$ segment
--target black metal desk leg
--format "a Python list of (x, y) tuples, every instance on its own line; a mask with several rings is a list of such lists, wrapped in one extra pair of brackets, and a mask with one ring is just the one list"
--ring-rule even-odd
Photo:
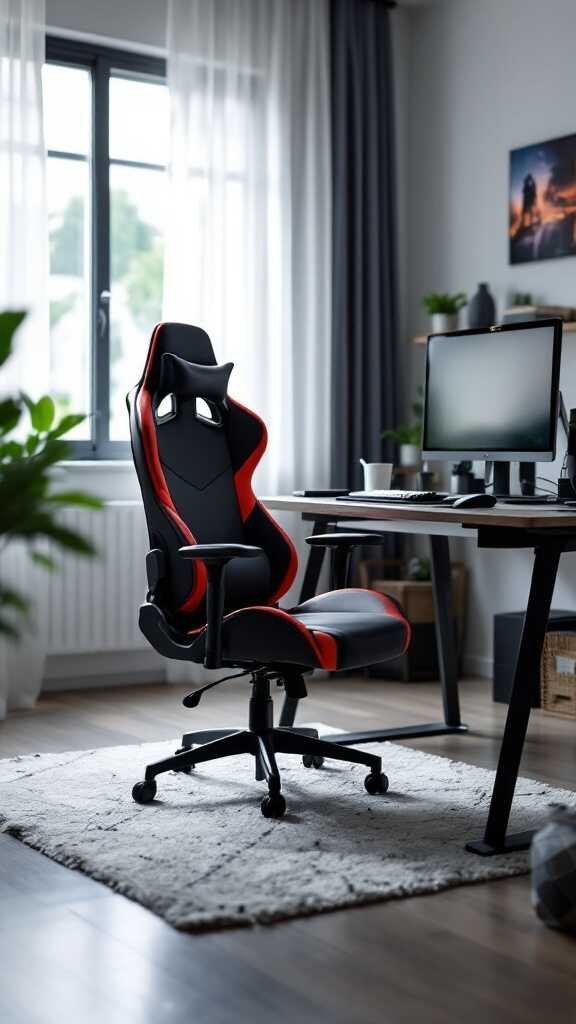
[(529, 832), (506, 835), (530, 714), (532, 693), (538, 684), (541, 656), (562, 546), (559, 542), (549, 541), (536, 549), (529, 597), (515, 669), (513, 686), (488, 817), (483, 840), (466, 844), (466, 850), (485, 856), (528, 849), (533, 833)]
[(457, 727), (461, 725), (458, 685), (458, 671), (457, 638), (455, 634), (449, 543), (448, 537), (432, 535), (430, 539), (431, 549), (431, 563), (435, 617), (435, 627), (444, 711), (444, 718), (447, 725)]

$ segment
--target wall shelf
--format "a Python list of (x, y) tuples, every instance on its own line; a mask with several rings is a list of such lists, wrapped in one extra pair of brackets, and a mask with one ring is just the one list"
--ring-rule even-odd
[[(576, 321), (569, 321), (563, 323), (563, 333), (576, 333)], [(421, 345), (426, 344), (428, 336), (427, 334), (422, 334), (414, 337), (413, 339), (413, 343)]]

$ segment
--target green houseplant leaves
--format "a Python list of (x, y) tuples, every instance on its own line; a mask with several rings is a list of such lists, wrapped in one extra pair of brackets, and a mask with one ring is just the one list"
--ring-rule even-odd
[(422, 302), (429, 315), (439, 314), (456, 315), (467, 303), (467, 295), (463, 292), (452, 294), (431, 292), (423, 297)]
[(411, 423), (399, 425), (397, 428), (385, 430), (381, 435), (382, 439), (388, 439), (393, 441), (400, 445), (420, 445), (422, 436), (423, 402), (423, 387), (419, 386), (417, 390), (417, 396), (411, 405), (413, 415), (413, 419)]
[[(24, 394), (0, 399), (0, 633), (15, 639), (20, 636), (20, 627), (30, 610), (30, 600), (1, 579), (1, 551), (10, 541), (17, 538), (25, 542), (34, 561), (48, 570), (56, 567), (55, 557), (43, 549), (47, 540), (56, 548), (91, 557), (96, 553), (91, 541), (79, 532), (63, 524), (58, 512), (64, 507), (98, 509), (102, 506), (99, 499), (78, 490), (59, 490), (54, 486), (53, 469), (69, 452), (69, 446), (62, 438), (84, 420), (84, 416), (70, 413), (60, 416), (53, 398), (46, 394), (36, 401)], [(0, 368), (12, 354), (14, 336), (26, 313), (9, 311), (0, 313)]]
[(0, 367), (7, 360), (12, 350), (12, 340), (15, 332), (27, 315), (23, 312), (9, 311), (0, 312)]

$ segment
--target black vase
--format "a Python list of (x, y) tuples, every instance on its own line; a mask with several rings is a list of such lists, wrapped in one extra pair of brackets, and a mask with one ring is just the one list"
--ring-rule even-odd
[(486, 283), (479, 283), (477, 291), (468, 304), (468, 324), (470, 328), (483, 328), (492, 326), (495, 322), (496, 318), (496, 310), (494, 300), (490, 292)]

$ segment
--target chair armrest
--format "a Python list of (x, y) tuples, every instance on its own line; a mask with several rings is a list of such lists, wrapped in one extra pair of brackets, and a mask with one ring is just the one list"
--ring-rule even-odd
[(385, 542), (382, 534), (372, 533), (339, 532), (335, 533), (316, 534), (306, 538), (306, 542), (312, 546), (341, 547), (352, 547), (360, 545), (381, 545)]
[(353, 549), (358, 546), (381, 545), (385, 542), (382, 535), (377, 533), (343, 532), (316, 534), (306, 538), (306, 542), (313, 547), (321, 547), (328, 548), (331, 553), (331, 589), (342, 589), (347, 587), (349, 578), (350, 566)]
[(201, 560), (205, 563), (207, 573), (206, 614), (207, 626), (204, 664), (206, 668), (213, 669), (221, 666), (222, 659), (221, 655), (222, 647), (221, 639), (225, 597), (225, 585), (224, 576), (227, 563), (234, 558), (252, 558), (264, 553), (260, 547), (238, 544), (197, 544), (179, 548), (179, 553), (183, 558), (191, 560)]

